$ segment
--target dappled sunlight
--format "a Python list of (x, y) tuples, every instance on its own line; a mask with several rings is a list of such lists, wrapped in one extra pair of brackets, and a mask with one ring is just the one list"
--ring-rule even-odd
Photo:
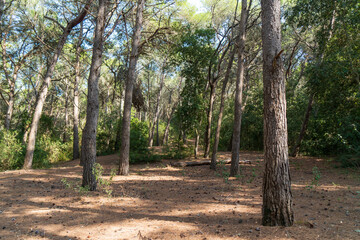
[[(204, 166), (177, 168), (161, 164), (133, 165), (129, 176), (114, 176), (110, 186), (112, 196), (108, 196), (100, 184), (98, 191), (92, 192), (83, 191), (79, 187), (81, 183), (81, 168), (73, 164), (61, 169), (57, 168), (41, 171), (38, 176), (36, 171), (16, 173), (11, 171), (8, 178), (4, 177), (0, 179), (0, 192), (2, 196), (0, 203), (1, 216), (0, 225), (5, 227), (3, 236), (13, 236), (13, 231), (17, 231), (19, 236), (29, 239), (36, 238), (35, 231), (44, 232), (45, 238), (52, 239), (76, 238), (85, 239), (138, 239), (139, 231), (142, 237), (166, 239), (249, 239), (255, 238), (266, 239), (272, 235), (276, 239), (297, 239), (299, 235), (304, 236), (311, 230), (312, 235), (333, 236), (337, 228), (342, 229), (345, 225), (350, 226), (359, 221), (358, 214), (351, 203), (358, 201), (356, 191), (360, 191), (358, 184), (339, 175), (334, 171), (329, 171), (317, 162), (307, 162), (304, 167), (292, 172), (295, 216), (296, 222), (294, 226), (286, 229), (265, 227), (261, 226), (262, 187), (262, 161), (256, 162), (262, 155), (248, 153), (243, 159), (251, 159), (255, 164), (241, 166), (241, 177), (229, 178), (223, 173), (229, 171), (229, 165), (223, 166), (215, 172)], [(318, 186), (309, 187), (313, 178), (312, 169), (315, 163), (322, 173)], [(110, 179), (110, 172), (114, 167), (109, 156), (105, 159), (110, 164), (102, 163), (101, 156), (98, 161), (104, 165), (104, 179)], [(317, 226), (312, 229), (307, 228), (308, 221)], [(343, 232), (338, 236), (348, 236)]]

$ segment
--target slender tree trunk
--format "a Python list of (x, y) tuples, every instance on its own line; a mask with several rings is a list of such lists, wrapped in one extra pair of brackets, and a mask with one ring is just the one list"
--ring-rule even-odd
[(69, 117), (68, 104), (69, 106), (68, 101), (69, 103), (68, 96), (68, 89), (69, 89), (68, 85), (68, 81), (66, 79), (65, 81), (66, 87), (64, 96), (65, 98), (65, 107), (64, 105), (65, 111), (65, 124), (63, 136), (63, 141), (64, 143), (68, 141), (67, 131), (68, 127)]
[(133, 92), (133, 88), (136, 77), (136, 66), (138, 58), (139, 53), (138, 53), (140, 42), (142, 25), (143, 21), (143, 11), (145, 0), (138, 0), (138, 4), (136, 16), (136, 22), (133, 35), (132, 42), (132, 47), (129, 65), (128, 74), (126, 85), (125, 96), (124, 109), (122, 125), (122, 133), (120, 151), (120, 156), (119, 169), (118, 174), (123, 175), (129, 175), (129, 161), (130, 139), (130, 132), (131, 112), (132, 98)]
[(2, 21), (2, 17), (4, 12), (5, 4), (5, 0), (0, 0), (0, 21)]
[(159, 90), (157, 96), (157, 100), (156, 105), (155, 114), (151, 129), (149, 139), (149, 147), (152, 147), (153, 145), (154, 133), (155, 129), (155, 125), (157, 124), (160, 113), (160, 102), (161, 94), (164, 82), (165, 74), (163, 68), (160, 78), (160, 83)]
[(263, 182), (263, 189), (262, 224), (266, 226), (292, 226), (294, 219), (292, 205), (292, 198), (288, 154), (286, 108), (285, 85), (282, 61), (281, 56), (281, 33), (280, 10), (280, 0), (261, 0), (262, 16), (263, 67), (264, 103), (264, 150), (265, 154), (264, 158), (265, 164), (265, 168)]
[(47, 70), (43, 84), (39, 93), (38, 100), (35, 109), (33, 117), (27, 145), (25, 158), (23, 168), (26, 169), (30, 169), (32, 166), (33, 156), (35, 148), (35, 143), (38, 126), (42, 111), (46, 98), (48, 90), (51, 84), (51, 79), (58, 59), (61, 53), (68, 36), (73, 28), (82, 21), (85, 17), (90, 6), (91, 0), (89, 0), (80, 14), (76, 18), (69, 22), (66, 28), (65, 28), (56, 48), (54, 55), (50, 58), (50, 63)]
[(240, 171), (239, 164), (240, 142), (241, 127), (242, 113), (242, 102), (244, 79), (244, 60), (245, 50), (246, 28), (248, 15), (247, 0), (242, 0), (242, 5), (241, 18), (239, 26), (240, 27), (237, 50), (238, 56), (237, 74), (236, 83), (235, 105), (234, 108), (234, 122), (233, 131), (232, 148), (232, 152), (230, 172), (230, 176), (234, 176), (239, 175)]
[(164, 131), (163, 142), (162, 140), (162, 145), (166, 145), (168, 141), (168, 137), (169, 133), (170, 125), (172, 118), (173, 115), (175, 111), (176, 107), (175, 105), (174, 105), (168, 118), (166, 127)]
[(83, 173), (82, 186), (88, 186), (91, 191), (96, 190), (97, 182), (94, 172), (94, 167), (96, 160), (96, 137), (99, 108), (99, 92), (98, 83), (100, 76), (103, 50), (104, 36), (107, 0), (99, 0), (98, 12), (96, 22), (92, 59), (88, 81), (87, 108), (86, 123), (83, 131), (81, 153), (81, 160), (83, 163)]
[(121, 128), (122, 118), (121, 114), (122, 110), (122, 92), (121, 90), (120, 100), (120, 104), (119, 109), (120, 109), (119, 113), (119, 117), (117, 121), (118, 121), (116, 131), (115, 143), (114, 150), (117, 152), (119, 150), (121, 139)]
[(8, 96), (9, 96), (8, 105), (7, 111), (5, 119), (5, 129), (9, 130), (10, 128), (13, 112), (14, 108), (15, 94), (15, 83), (17, 74), (13, 74), (15, 75), (13, 78), (13, 82), (11, 82), (10, 86), (10, 90)]
[(211, 131), (212, 118), (214, 101), (215, 100), (216, 88), (217, 82), (214, 82), (210, 83), (210, 92), (209, 105), (207, 117), (207, 124), (205, 136), (205, 141), (204, 158), (207, 158), (209, 155), (210, 149)]
[(197, 129), (195, 129), (195, 140), (194, 155), (195, 159), (197, 159), (198, 153), (199, 139), (200, 137)]
[[(83, 23), (81, 23), (80, 32), (78, 41), (76, 49), (76, 57), (75, 74), (74, 91), (73, 116), (73, 159), (77, 159), (80, 158), (79, 136), (79, 111), (80, 107), (79, 102), (79, 95), (80, 73), (80, 59), (81, 47), (81, 43), (83, 36)], [(83, 165), (83, 164), (80, 160), (80, 165), (84, 166)]]
[(161, 145), (159, 143), (159, 118), (157, 118), (156, 127), (156, 146), (157, 146)]
[(216, 170), (217, 154), (218, 149), (222, 120), (225, 103), (226, 91), (227, 85), (230, 75), (233, 64), (236, 48), (234, 48), (230, 55), (230, 56), (226, 72), (224, 77), (221, 94), (221, 100), (217, 125), (214, 142), (210, 167), (210, 169)]
[[(171, 113), (170, 114), (168, 118), (167, 124), (164, 133), (163, 141), (162, 143), (163, 145), (167, 144), (168, 140), (170, 125), (173, 115), (174, 114), (177, 107), (181, 99), (181, 97), (180, 93), (181, 89), (182, 79), (181, 79), (178, 86), (178, 95), (179, 97), (177, 101), (176, 101), (172, 107)], [(169, 104), (171, 104), (171, 95), (170, 98)]]
[(299, 136), (293, 148), (293, 150), (289, 156), (296, 157), (299, 151), (301, 144), (302, 141), (305, 135), (306, 130), (308, 125), (309, 120), (311, 111), (312, 111), (313, 99), (314, 95), (312, 93), (311, 96), (310, 96), (307, 108), (304, 118), (301, 128)]

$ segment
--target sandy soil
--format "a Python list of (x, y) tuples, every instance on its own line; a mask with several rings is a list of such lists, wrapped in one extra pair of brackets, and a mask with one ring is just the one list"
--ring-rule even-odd
[[(169, 161), (165, 160), (160, 163), (131, 166), (131, 174), (127, 176), (114, 176), (111, 186), (112, 192), (111, 198), (102, 190), (94, 192), (80, 192), (76, 185), (80, 183), (82, 168), (78, 166), (78, 161), (72, 161), (51, 169), (23, 171), (10, 171), (0, 173), (0, 239), (158, 239), (283, 239), (360, 239), (360, 172), (334, 168), (327, 160), (314, 158), (301, 158), (291, 159), (292, 189), (294, 201), (295, 223), (293, 227), (261, 227), (261, 187), (263, 167), (263, 161), (261, 153), (241, 153), (241, 160), (251, 160), (252, 164), (242, 166), (242, 175), (237, 178), (227, 179), (228, 165), (219, 167), (216, 173), (207, 166), (176, 168), (169, 166)], [(108, 179), (112, 168), (116, 168), (117, 155), (98, 157), (98, 161), (105, 168), (104, 177)], [(311, 184), (315, 175), (312, 170), (316, 166), (321, 174), (317, 187)], [(221, 153), (221, 159), (229, 158), (229, 153)]]

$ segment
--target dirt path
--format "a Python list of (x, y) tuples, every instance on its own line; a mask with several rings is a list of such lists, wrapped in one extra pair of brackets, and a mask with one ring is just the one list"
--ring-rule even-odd
[[(261, 226), (261, 186), (263, 166), (262, 155), (255, 153), (241, 153), (241, 160), (251, 160), (252, 164), (242, 166), (243, 174), (239, 178), (227, 179), (228, 166), (221, 165), (216, 173), (210, 170), (208, 166), (176, 168), (168, 166), (168, 161), (155, 164), (131, 166), (131, 174), (125, 177), (115, 176), (111, 185), (113, 193), (110, 199), (104, 191), (90, 192), (79, 192), (75, 185), (80, 183), (82, 169), (78, 166), (78, 161), (69, 162), (53, 169), (24, 171), (12, 171), (0, 173), (0, 239), (140, 239), (276, 239), (360, 239), (360, 206), (360, 172), (333, 168), (326, 160), (311, 158), (299, 158), (291, 160), (292, 186), (296, 224), (289, 228)], [(105, 170), (104, 178), (108, 178), (112, 168), (116, 168), (117, 155), (98, 157), (98, 162), (102, 164)], [(315, 175), (320, 177), (318, 182), (319, 186), (311, 185)], [(222, 153), (221, 158), (228, 158), (230, 153)], [(314, 174), (312, 169), (316, 166), (320, 174)]]

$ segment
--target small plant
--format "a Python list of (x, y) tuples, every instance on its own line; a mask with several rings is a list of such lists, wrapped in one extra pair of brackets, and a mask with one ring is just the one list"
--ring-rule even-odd
[(112, 196), (112, 192), (111, 185), (113, 178), (116, 174), (116, 169), (111, 169), (110, 177), (109, 180), (103, 178), (103, 174), (104, 170), (102, 166), (98, 163), (95, 163), (94, 167), (93, 168), (93, 173), (100, 189), (102, 189), (108, 196), (110, 199)]
[(62, 184), (67, 188), (71, 188), (72, 187), (72, 183), (67, 180), (66, 178), (62, 178), (61, 181)]
[(70, 181), (66, 178), (62, 178), (61, 181), (61, 182), (65, 187), (65, 188), (74, 190), (74, 191), (79, 193), (83, 195), (84, 194), (88, 193), (89, 191), (89, 187), (87, 186), (83, 187), (78, 183)]
[(309, 190), (319, 185), (319, 181), (321, 178), (321, 173), (317, 166), (313, 167), (312, 171), (313, 175), (313, 178), (310, 185), (309, 185), (305, 187)]
[(252, 183), (257, 176), (256, 171), (256, 169), (254, 168), (252, 168), (251, 176), (247, 181), (247, 183)]
[(225, 162), (222, 160), (220, 160), (218, 164), (219, 166), (220, 171), (221, 169), (221, 175), (220, 173), (216, 173), (216, 174), (218, 177), (222, 177), (224, 179), (225, 183), (229, 183), (229, 180), (228, 182), (230, 175), (230, 174), (227, 170), (226, 165), (225, 167)]

